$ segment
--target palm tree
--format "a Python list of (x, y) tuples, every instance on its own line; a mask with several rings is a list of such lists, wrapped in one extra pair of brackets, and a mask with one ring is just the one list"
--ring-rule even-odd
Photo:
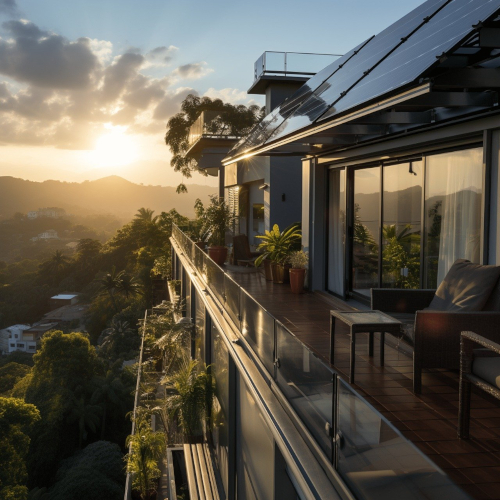
[(95, 433), (100, 420), (99, 415), (101, 408), (96, 405), (87, 404), (83, 395), (79, 398), (73, 398), (71, 411), (68, 417), (68, 423), (78, 422), (79, 434), (79, 448), (82, 449), (82, 443), (87, 437), (87, 433), (86, 429), (88, 428)]
[(177, 418), (188, 441), (197, 441), (202, 434), (202, 424), (210, 415), (212, 400), (214, 392), (214, 382), (206, 366), (200, 369), (198, 361), (194, 360), (190, 360), (177, 372), (165, 378), (162, 382), (166, 387), (167, 396), (165, 400), (165, 405), (169, 415), (173, 418)]
[(69, 262), (69, 258), (63, 254), (60, 250), (56, 250), (52, 257), (47, 261), (43, 262), (42, 267), (46, 272), (57, 274), (61, 271), (67, 266)]
[(112, 370), (108, 370), (105, 377), (101, 377), (97, 379), (97, 388), (92, 395), (91, 399), (91, 403), (101, 405), (102, 412), (101, 429), (101, 440), (104, 439), (105, 428), (108, 404), (111, 403), (114, 405), (120, 405), (122, 401), (122, 396), (124, 392), (124, 387), (119, 377)]
[(117, 312), (117, 307), (115, 299), (115, 294), (120, 284), (119, 274), (117, 274), (115, 266), (113, 266), (111, 272), (109, 272), (102, 278), (96, 280), (100, 286), (99, 290), (99, 294), (107, 293), (110, 298), (114, 308)]
[(134, 277), (122, 271), (117, 275), (117, 291), (125, 295), (127, 298), (136, 296), (141, 294), (141, 286)]
[(144, 208), (140, 208), (139, 210), (138, 208), (138, 213), (134, 216), (136, 220), (137, 221), (149, 223), (156, 223), (158, 216), (153, 217), (154, 211), (150, 209)]
[(166, 438), (164, 433), (159, 431), (156, 432), (152, 431), (148, 421), (144, 419), (136, 419), (136, 430), (134, 435), (128, 437), (127, 444), (130, 448), (130, 452), (126, 455), (127, 463), (127, 472), (133, 473), (133, 488), (139, 491), (142, 500), (148, 499), (155, 480), (160, 476), (160, 471), (158, 467), (158, 462), (163, 456), (166, 444)]

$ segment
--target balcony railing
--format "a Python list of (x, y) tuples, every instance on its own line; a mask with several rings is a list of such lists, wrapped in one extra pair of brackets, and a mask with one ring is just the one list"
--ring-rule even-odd
[(239, 139), (239, 137), (231, 134), (231, 129), (221, 118), (221, 113), (218, 111), (213, 111), (209, 110), (207, 111), (203, 111), (190, 128), (188, 140), (188, 143), (190, 147), (202, 138), (217, 139)]
[[(206, 286), (208, 291), (224, 310), (275, 382), (286, 399), (334, 467), (357, 498), (384, 500), (399, 491), (404, 498), (449, 499), (465, 499), (469, 497), (452, 482), (444, 473), (410, 442), (382, 415), (362, 397), (329, 365), (319, 358), (288, 329), (274, 317), (214, 262), (184, 233), (174, 224), (173, 232), (174, 252), (185, 257)], [(179, 258), (174, 272), (180, 273)]]
[(265, 75), (283, 76), (310, 77), (314, 75), (319, 71), (336, 60), (341, 55), (337, 54), (325, 54), (307, 53), (287, 52), (265, 51), (254, 64), (254, 81)]

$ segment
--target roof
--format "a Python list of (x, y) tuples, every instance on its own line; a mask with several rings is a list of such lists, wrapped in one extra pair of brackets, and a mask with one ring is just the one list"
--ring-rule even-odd
[(451, 108), (484, 109), (496, 105), (496, 95), (490, 91), (500, 87), (498, 51), (500, 47), (499, 22), (500, 0), (428, 0), (379, 34), (368, 39), (322, 70), (309, 80), (295, 93), (267, 116), (229, 152), (223, 163), (228, 164), (256, 154), (307, 154), (358, 143), (364, 140), (416, 126), (424, 125), (446, 117), (446, 112), (436, 117), (433, 112), (436, 108)]
[(76, 297), (78, 297), (78, 294), (61, 294), (51, 297), (51, 299), (60, 300), (70, 300)]
[(74, 305), (66, 305), (49, 312), (44, 315), (43, 320), (46, 321), (53, 321), (64, 322), (71, 321), (82, 318), (90, 305), (72, 304)]

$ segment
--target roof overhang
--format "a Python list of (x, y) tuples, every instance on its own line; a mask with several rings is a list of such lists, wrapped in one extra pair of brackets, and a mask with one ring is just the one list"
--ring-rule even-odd
[(205, 135), (201, 135), (196, 141), (191, 144), (189, 148), (185, 153), (195, 157), (198, 155), (202, 154), (205, 149), (210, 148), (226, 148), (228, 152), (240, 139), (240, 137), (232, 136), (221, 136)]
[(496, 91), (474, 91), (486, 86), (484, 80), (494, 80), (495, 88), (500, 87), (500, 70), (493, 70), (481, 70), (481, 74), (469, 71), (459, 76), (465, 77), (470, 91), (464, 92), (463, 85), (456, 85), (457, 79), (449, 76), (442, 80), (430, 81), (362, 107), (356, 110), (328, 121), (318, 123), (281, 139), (244, 152), (238, 156), (224, 159), (223, 164), (227, 165), (257, 155), (279, 156), (292, 155), (304, 156), (318, 154), (328, 150), (355, 145), (368, 140), (376, 139), (410, 129), (423, 126), (448, 117), (452, 114), (483, 110), (498, 104), (498, 95)]
[(269, 85), (273, 83), (294, 84), (300, 83), (301, 84), (307, 81), (312, 76), (296, 76), (292, 75), (282, 76), (269, 74), (265, 74), (257, 78), (247, 92), (249, 94), (257, 94), (261, 95), (266, 93), (266, 90)]

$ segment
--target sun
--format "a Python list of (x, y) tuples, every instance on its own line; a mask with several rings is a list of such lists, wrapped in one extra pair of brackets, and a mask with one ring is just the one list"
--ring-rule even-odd
[(139, 151), (138, 145), (132, 136), (126, 133), (124, 127), (113, 127), (97, 139), (94, 150), (92, 153), (93, 160), (98, 166), (105, 167), (113, 167), (127, 165), (138, 159)]

